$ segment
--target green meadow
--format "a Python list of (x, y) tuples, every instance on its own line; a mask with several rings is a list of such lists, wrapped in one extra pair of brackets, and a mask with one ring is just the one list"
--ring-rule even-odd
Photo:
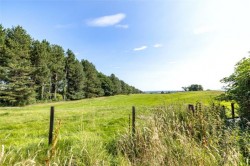
[[(181, 92), (169, 94), (147, 94), (125, 95), (87, 99), (82, 100), (36, 104), (23, 107), (0, 107), (0, 145), (2, 145), (2, 159), (0, 155), (0, 164), (7, 165), (17, 164), (24, 165), (44, 165), (46, 162), (51, 164), (56, 163), (59, 165), (71, 165), (72, 160), (79, 165), (130, 165), (129, 159), (114, 155), (114, 151), (115, 147), (114, 143), (121, 134), (129, 132), (129, 119), (133, 105), (136, 109), (136, 126), (140, 127), (144, 126), (146, 121), (153, 114), (152, 110), (173, 104), (180, 105), (185, 108), (189, 104), (194, 104), (199, 101), (204, 105), (209, 105), (214, 102), (214, 98), (223, 92), (218, 91), (205, 91), (201, 92)], [(49, 116), (51, 106), (55, 106), (55, 137), (56, 141), (50, 148), (48, 144)]]
[(109, 139), (117, 132), (128, 126), (129, 114), (130, 116), (132, 106), (136, 106), (137, 113), (141, 115), (150, 113), (149, 108), (173, 103), (194, 104), (197, 102), (201, 102), (205, 104), (208, 104), (212, 102), (214, 97), (220, 94), (222, 92), (212, 91), (205, 91), (203, 92), (191, 92), (167, 94), (147, 94), (125, 95), (87, 99), (75, 101), (58, 102), (42, 104), (37, 104), (24, 107), (4, 107), (0, 108), (0, 143), (9, 146), (26, 146), (30, 144), (36, 144), (42, 141), (46, 142), (48, 133), (50, 108), (51, 106), (55, 106), (55, 122), (60, 119), (62, 124), (60, 131), (62, 139), (74, 139), (75, 135), (82, 134), (92, 138), (97, 138), (103, 141)]

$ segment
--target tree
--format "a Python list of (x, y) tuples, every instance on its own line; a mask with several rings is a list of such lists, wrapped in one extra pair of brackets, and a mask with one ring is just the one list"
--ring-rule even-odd
[(183, 87), (181, 88), (185, 91), (188, 91), (188, 87)]
[(101, 83), (98, 77), (98, 73), (94, 65), (88, 61), (86, 60), (82, 60), (83, 71), (84, 71), (86, 77), (85, 88), (84, 86), (85, 96), (86, 98), (90, 98), (94, 97), (103, 96), (104, 94), (103, 89), (101, 87)]
[(51, 45), (48, 41), (44, 40), (40, 41), (31, 39), (30, 35), (20, 26), (6, 29), (0, 24), (0, 105), (23, 105), (31, 103), (37, 100), (59, 100), (66, 99), (73, 100), (92, 97), (107, 96), (119, 94), (140, 93), (141, 91), (132, 86), (131, 86), (120, 80), (113, 73), (111, 76), (107, 76), (97, 71), (93, 64), (86, 60), (78, 61), (71, 50), (66, 51), (67, 57), (65, 57), (65, 53), (62, 47), (58, 45)]
[(32, 79), (33, 79), (36, 86), (37, 99), (41, 100), (48, 99), (49, 99), (50, 93), (49, 88), (50, 90), (50, 85), (49, 85), (51, 74), (49, 67), (49, 59), (51, 56), (51, 47), (49, 43), (45, 40), (44, 39), (41, 43), (37, 40), (32, 43), (31, 52), (31, 62), (33, 67), (35, 68), (33, 73), (32, 75)]
[(50, 82), (50, 91), (51, 93), (50, 98), (56, 100), (57, 100), (57, 94), (58, 92), (62, 94), (64, 90), (65, 84), (65, 62), (64, 51), (62, 47), (58, 45), (52, 45), (51, 48), (51, 55), (49, 59), (49, 68), (51, 73)]
[(202, 85), (194, 84), (191, 85), (187, 87), (183, 87), (181, 88), (185, 91), (203, 91), (203, 89)]
[(226, 93), (220, 98), (228, 100), (233, 100), (237, 102), (239, 104), (240, 108), (239, 112), (241, 117), (245, 118), (246, 120), (250, 121), (250, 57), (247, 58), (244, 58), (238, 62), (235, 66), (234, 73), (232, 73), (229, 77), (225, 77), (225, 78), (221, 80), (221, 82), (226, 84), (225, 89), (226, 89)]
[(104, 96), (112, 96), (114, 91), (113, 83), (112, 83), (111, 79), (107, 76), (101, 73), (99, 73), (98, 76), (101, 82), (101, 88), (102, 88), (104, 92)]
[(67, 89), (66, 93), (67, 99), (73, 100), (80, 99), (84, 98), (84, 94), (83, 87), (84, 89), (85, 79), (84, 74), (83, 67), (80, 62), (76, 59), (74, 54), (71, 50), (67, 50), (66, 64), (65, 68), (66, 76), (66, 89)]
[[(1, 65), (0, 69), (1, 73), (0, 78), (0, 99), (1, 103), (8, 105), (25, 105), (30, 103), (35, 100), (34, 95), (34, 88), (31, 76), (33, 69), (30, 62), (30, 54), (31, 38), (21, 26), (17, 26), (10, 29), (7, 29), (4, 41), (4, 49), (1, 49)], [(1, 30), (1, 40), (3, 40), (2, 34), (4, 30)]]
[(115, 95), (120, 94), (121, 94), (122, 91), (121, 82), (113, 73), (112, 75), (111, 73), (110, 78), (113, 84), (114, 90), (113, 94)]

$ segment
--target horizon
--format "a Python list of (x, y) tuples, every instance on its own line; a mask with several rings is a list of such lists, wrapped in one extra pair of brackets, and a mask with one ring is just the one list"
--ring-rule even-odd
[(113, 73), (122, 80), (131, 85), (143, 91), (159, 91), (159, 89), (171, 89), (182, 90), (182, 86), (188, 86), (192, 84), (198, 84), (202, 85), (204, 89), (218, 90), (222, 90), (223, 84), (219, 81), (234, 72), (234, 65), (244, 57), (249, 56), (250, 46), (250, 22), (248, 18), (250, 12), (248, 9), (250, 2), (246, 0), (239, 1), (229, 0), (215, 1), (181, 0), (177, 1), (167, 0), (160, 0), (156, 1), (146, 0), (122, 1), (109, 0), (109, 1), (99, 0), (87, 1), (83, 0), (63, 1), (56, 1), (0, 0), (0, 23), (6, 28), (19, 25), (23, 27), (35, 40), (41, 40), (45, 39), (52, 44), (57, 44), (63, 47), (65, 51), (70, 48), (79, 60), (84, 59), (88, 60), (96, 66), (97, 70), (107, 75)]

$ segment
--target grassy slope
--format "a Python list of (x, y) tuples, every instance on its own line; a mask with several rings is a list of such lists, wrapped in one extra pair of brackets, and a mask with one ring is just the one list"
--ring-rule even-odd
[(112, 138), (116, 132), (125, 128), (128, 126), (128, 117), (131, 112), (131, 106), (136, 106), (139, 114), (148, 110), (149, 107), (179, 102), (184, 103), (195, 103), (197, 100), (207, 104), (211, 101), (213, 97), (220, 94), (222, 92), (210, 91), (206, 92), (192, 92), (186, 93), (164, 94), (151, 94), (129, 95), (123, 95), (117, 96), (88, 99), (77, 101), (42, 104), (37, 104), (24, 107), (12, 108), (0, 107), (0, 143), (9, 146), (31, 146), (40, 142), (47, 144), (47, 139), (49, 120), (49, 114), (50, 106), (55, 106), (56, 113), (55, 114), (56, 119), (62, 119), (61, 135), (61, 139), (71, 142), (81, 135), (86, 139), (95, 139), (102, 141)]
[[(117, 132), (128, 129), (128, 118), (131, 113), (131, 107), (136, 106), (138, 121), (145, 115), (149, 114), (151, 107), (173, 103), (181, 103), (185, 104), (192, 103), (199, 101), (205, 104), (209, 104), (215, 96), (221, 94), (221, 92), (215, 91), (206, 91), (202, 92), (195, 92), (166, 94), (150, 94), (128, 95), (123, 95), (90, 99), (86, 99), (77, 101), (59, 102), (54, 103), (38, 104), (22, 107), (9, 108), (5, 107), (0, 107), (0, 145), (5, 145), (5, 148), (11, 148), (11, 151), (9, 161), (11, 161), (11, 156), (22, 151), (22, 156), (36, 155), (36, 153), (40, 153), (38, 156), (38, 161), (43, 162), (46, 155), (46, 151), (48, 138), (49, 118), (49, 114), (50, 106), (55, 106), (55, 114), (56, 120), (60, 119), (62, 123), (58, 145), (63, 150), (61, 156), (67, 156), (69, 151), (73, 150), (77, 153), (83, 149), (88, 149), (87, 154), (91, 153), (89, 160), (93, 158), (109, 158), (110, 156), (105, 150), (103, 146), (106, 143), (110, 142), (115, 136)], [(18, 156), (13, 160), (23, 160)], [(36, 149), (41, 149), (45, 149), (40, 152)], [(103, 155), (103, 157), (97, 156), (99, 155)], [(28, 152), (26, 155), (23, 152)]]

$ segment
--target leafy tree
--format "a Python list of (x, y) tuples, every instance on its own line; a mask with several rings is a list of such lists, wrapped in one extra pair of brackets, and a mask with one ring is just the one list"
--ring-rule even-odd
[[(17, 26), (10, 29), (7, 29), (6, 34), (4, 41), (5, 48), (1, 50), (1, 65), (0, 69), (1, 73), (0, 78), (0, 99), (1, 103), (8, 105), (24, 105), (30, 103), (34, 101), (34, 90), (33, 83), (31, 79), (31, 76), (33, 69), (30, 62), (30, 52), (31, 38), (21, 26)], [(3, 38), (2, 36), (3, 30), (1, 30), (1, 39), (3, 42)]]
[(183, 87), (181, 88), (185, 91), (188, 91), (188, 87)]
[(183, 87), (181, 88), (185, 91), (203, 91), (203, 89), (202, 85), (194, 84), (191, 85), (187, 87)]
[(101, 87), (101, 83), (98, 77), (98, 73), (94, 65), (88, 61), (86, 60), (82, 60), (83, 71), (84, 71), (86, 77), (85, 88), (84, 86), (85, 96), (86, 98), (90, 98), (94, 97), (103, 96), (104, 94), (103, 89)]
[(76, 59), (74, 53), (70, 50), (68, 50), (66, 54), (67, 54), (66, 61), (66, 65), (65, 69), (66, 73), (67, 91), (66, 93), (67, 99), (73, 100), (80, 99), (84, 98), (84, 92), (83, 90), (85, 81), (83, 67), (80, 62)]
[(235, 66), (235, 68), (234, 73), (229, 76), (230, 77), (225, 77), (225, 78), (221, 80), (221, 82), (226, 83), (226, 93), (222, 97), (223, 99), (232, 100), (236, 101), (239, 105), (240, 107), (240, 114), (241, 116), (249, 121), (250, 121), (250, 58), (248, 57), (249, 58), (244, 58), (238, 62)]

